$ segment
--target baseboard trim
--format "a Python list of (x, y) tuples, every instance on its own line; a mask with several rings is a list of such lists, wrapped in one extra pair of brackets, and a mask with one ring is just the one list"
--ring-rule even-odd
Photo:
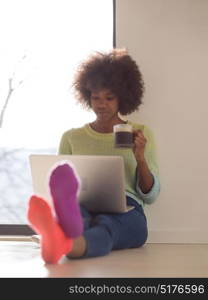
[(208, 244), (208, 232), (197, 230), (170, 230), (172, 229), (166, 230), (151, 230), (150, 228), (148, 236), (147, 243), (175, 243), (202, 244)]
[(0, 227), (0, 235), (3, 236), (3, 235), (10, 236), (30, 236), (36, 233), (27, 225), (23, 224), (1, 224)]

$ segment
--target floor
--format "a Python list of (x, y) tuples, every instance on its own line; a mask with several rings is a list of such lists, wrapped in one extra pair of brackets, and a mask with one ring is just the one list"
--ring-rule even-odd
[(183, 277), (187, 278), (192, 277), (208, 277), (208, 244), (148, 244), (138, 249), (114, 251), (105, 257), (83, 259), (69, 260), (64, 257), (55, 265), (48, 265), (41, 259), (39, 245), (27, 237), (4, 237), (0, 238), (0, 278), (22, 277), (33, 278), (41, 278), (48, 277), (57, 278), (59, 277), (76, 278), (117, 277), (134, 278)]

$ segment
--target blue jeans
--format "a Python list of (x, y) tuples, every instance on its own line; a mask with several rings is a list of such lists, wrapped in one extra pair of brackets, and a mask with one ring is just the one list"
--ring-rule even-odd
[(90, 213), (81, 205), (81, 211), (84, 223), (84, 230), (83, 234), (86, 240), (87, 244), (87, 249), (84, 257), (93, 257), (107, 255), (110, 251), (118, 249), (123, 249), (140, 247), (146, 242), (148, 233), (147, 226), (147, 221), (142, 206), (137, 203), (133, 198), (127, 197), (127, 205), (134, 206), (134, 209), (124, 213), (114, 214), (100, 214)]

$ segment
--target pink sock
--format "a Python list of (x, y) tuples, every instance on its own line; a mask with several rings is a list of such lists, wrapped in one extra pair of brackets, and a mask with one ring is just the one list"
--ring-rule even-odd
[(50, 190), (54, 205), (58, 221), (66, 235), (71, 238), (75, 238), (81, 235), (83, 231), (83, 223), (78, 202), (77, 201), (77, 195), (79, 187), (79, 182), (77, 177), (72, 167), (67, 163), (58, 166), (52, 171), (49, 182)]
[(47, 263), (57, 263), (60, 258), (64, 255), (69, 253), (71, 251), (73, 242), (72, 240), (65, 236), (64, 232), (62, 230), (52, 214), (51, 208), (45, 200), (41, 198), (34, 195), (30, 198), (29, 205), (28, 214), (27, 216), (31, 226), (41, 237), (40, 244), (41, 242), (41, 253), (43, 260)]

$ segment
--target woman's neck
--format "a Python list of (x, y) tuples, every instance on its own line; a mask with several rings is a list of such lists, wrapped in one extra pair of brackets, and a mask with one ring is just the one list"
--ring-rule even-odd
[(101, 122), (98, 120), (93, 121), (95, 122), (90, 123), (91, 128), (96, 131), (100, 133), (112, 133), (113, 131), (113, 127), (114, 125), (126, 123), (125, 121), (119, 118), (116, 120), (115, 120), (112, 122), (107, 123)]

